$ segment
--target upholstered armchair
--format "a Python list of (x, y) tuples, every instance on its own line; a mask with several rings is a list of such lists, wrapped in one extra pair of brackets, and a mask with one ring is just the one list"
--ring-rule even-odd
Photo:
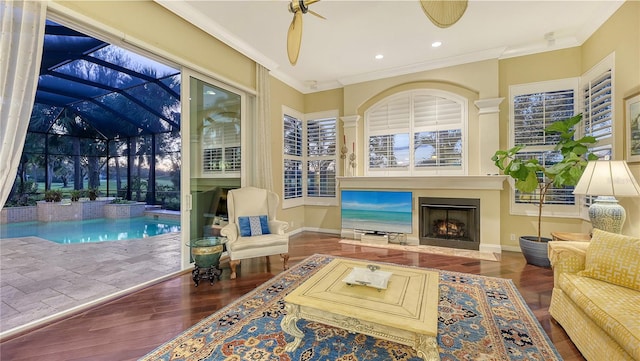
[(283, 221), (275, 220), (276, 212), (279, 202), (279, 197), (276, 193), (263, 189), (252, 187), (245, 187), (237, 189), (229, 190), (227, 198), (227, 204), (229, 223), (221, 230), (220, 234), (227, 238), (226, 248), (230, 259), (231, 279), (236, 279), (236, 269), (242, 259), (266, 256), (268, 270), (270, 269), (269, 256), (279, 254), (283, 262), (284, 269), (288, 268), (288, 254), (289, 236), (285, 232), (288, 228), (288, 224)]

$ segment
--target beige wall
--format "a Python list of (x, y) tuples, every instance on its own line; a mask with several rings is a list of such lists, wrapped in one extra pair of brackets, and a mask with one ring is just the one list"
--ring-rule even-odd
[[(341, 220), (339, 207), (316, 206), (306, 206), (304, 209), (304, 227), (311, 230), (322, 231), (335, 231), (341, 228)], [(342, 105), (344, 96), (343, 89), (336, 89), (304, 95), (304, 113), (311, 113), (332, 110), (338, 110), (339, 117), (344, 114)], [(338, 119), (338, 139), (342, 139), (342, 130), (341, 123)], [(338, 159), (338, 165), (339, 173), (343, 168), (342, 163), (342, 159)]]
[[(614, 94), (615, 100), (614, 127), (615, 131), (614, 158), (619, 159), (625, 159), (626, 139), (626, 127), (624, 109), (624, 98), (640, 93), (640, 1), (627, 1), (592, 37), (581, 46), (582, 66), (582, 72), (587, 71), (610, 53), (615, 52)], [(619, 198), (620, 204), (627, 210), (627, 218), (623, 230), (624, 234), (640, 236), (640, 198)], [(628, 164), (636, 179), (640, 183), (640, 162)], [(589, 222), (584, 222), (583, 229), (589, 229)]]
[[(503, 60), (490, 60), (438, 69), (346, 86), (342, 89), (304, 95), (276, 79), (271, 77), (272, 102), (271, 106), (274, 189), (282, 195), (282, 105), (307, 113), (338, 109), (341, 116), (363, 115), (368, 102), (383, 94), (429, 83), (453, 88), (467, 95), (470, 100), (508, 97), (508, 85), (578, 76), (614, 50), (616, 54), (615, 85), (615, 127), (616, 139), (615, 154), (620, 160), (624, 150), (624, 137), (623, 98), (640, 91), (640, 2), (628, 1), (581, 47)], [(250, 90), (255, 90), (255, 63), (251, 60), (171, 13), (152, 1), (54, 1), (53, 9), (87, 22), (97, 21), (117, 30), (118, 34), (137, 39), (153, 47), (206, 71), (208, 75), (232, 82)], [(281, 219), (293, 222), (293, 230), (302, 227), (330, 230), (340, 228), (339, 207), (307, 207), (285, 209), (280, 212)], [(534, 233), (536, 217), (515, 217), (509, 215), (508, 192), (504, 190), (501, 205), (501, 243), (506, 246), (518, 246), (509, 240), (511, 233), (518, 235)], [(588, 229), (588, 222), (574, 219), (545, 218), (543, 232), (558, 231), (579, 231)], [(640, 199), (623, 199), (622, 204), (626, 207), (631, 219), (626, 222), (624, 233), (640, 235)], [(499, 119), (500, 147), (507, 146), (508, 101), (501, 104)], [(478, 117), (472, 100), (469, 105), (471, 125)], [(640, 163), (630, 165), (636, 177), (640, 181)], [(478, 148), (483, 139), (473, 138), (469, 147)]]
[[(283, 193), (283, 145), (283, 129), (282, 106), (284, 105), (301, 113), (305, 113), (304, 104), (304, 95), (282, 82), (272, 77), (271, 78), (271, 116), (272, 122), (271, 133), (272, 148), (271, 146), (272, 158), (272, 168), (274, 191), (282, 197)], [(298, 229), (305, 225), (305, 211), (304, 207), (295, 207), (280, 210), (277, 218), (290, 222), (290, 231)]]
[[(508, 149), (509, 123), (509, 86), (519, 84), (546, 81), (581, 76), (581, 69), (580, 48), (573, 48), (527, 56), (501, 60), (499, 68), (500, 84), (500, 96), (506, 98), (500, 107), (500, 149)], [(519, 250), (518, 237), (526, 235), (537, 235), (537, 217), (510, 215), (510, 189), (506, 189), (501, 196), (501, 220), (501, 243), (507, 249)], [(541, 235), (549, 238), (552, 231), (578, 232), (582, 223), (581, 219), (567, 218), (542, 217)], [(533, 210), (537, 209), (535, 205), (531, 205)]]

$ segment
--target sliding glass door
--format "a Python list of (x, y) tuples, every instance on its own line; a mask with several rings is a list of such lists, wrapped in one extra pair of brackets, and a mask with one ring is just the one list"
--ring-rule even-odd
[(189, 121), (183, 121), (183, 155), (187, 155), (183, 163), (182, 183), (183, 195), (182, 215), (183, 233), (183, 247), (182, 268), (188, 268), (190, 263), (188, 244), (190, 240), (219, 235), (219, 231), (227, 222), (226, 198), (228, 190), (240, 187), (244, 178), (245, 130), (246, 96), (244, 92), (201, 75), (184, 70), (183, 84), (187, 85), (183, 91), (183, 114), (189, 114)]

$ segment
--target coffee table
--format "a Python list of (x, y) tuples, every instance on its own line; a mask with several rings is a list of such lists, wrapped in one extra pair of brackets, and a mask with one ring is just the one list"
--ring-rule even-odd
[(380, 270), (392, 273), (385, 290), (362, 285), (349, 285), (342, 281), (355, 268), (364, 268), (373, 263), (352, 260), (334, 259), (284, 298), (287, 313), (281, 322), (282, 330), (295, 338), (284, 349), (289, 352), (296, 349), (302, 341), (304, 334), (298, 327), (296, 323), (300, 318), (344, 329), (354, 333), (359, 333), (411, 346), (416, 350), (419, 357), (426, 361), (440, 361), (436, 338), (439, 294), (439, 276), (437, 272), (420, 269), (379, 264)]

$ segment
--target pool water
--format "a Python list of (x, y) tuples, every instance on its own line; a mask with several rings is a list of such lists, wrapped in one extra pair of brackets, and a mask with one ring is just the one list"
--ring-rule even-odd
[(62, 244), (70, 244), (137, 239), (174, 232), (180, 232), (180, 225), (179, 221), (141, 217), (125, 219), (96, 219), (80, 221), (48, 222), (25, 222), (0, 225), (0, 239), (33, 236), (38, 237)]

